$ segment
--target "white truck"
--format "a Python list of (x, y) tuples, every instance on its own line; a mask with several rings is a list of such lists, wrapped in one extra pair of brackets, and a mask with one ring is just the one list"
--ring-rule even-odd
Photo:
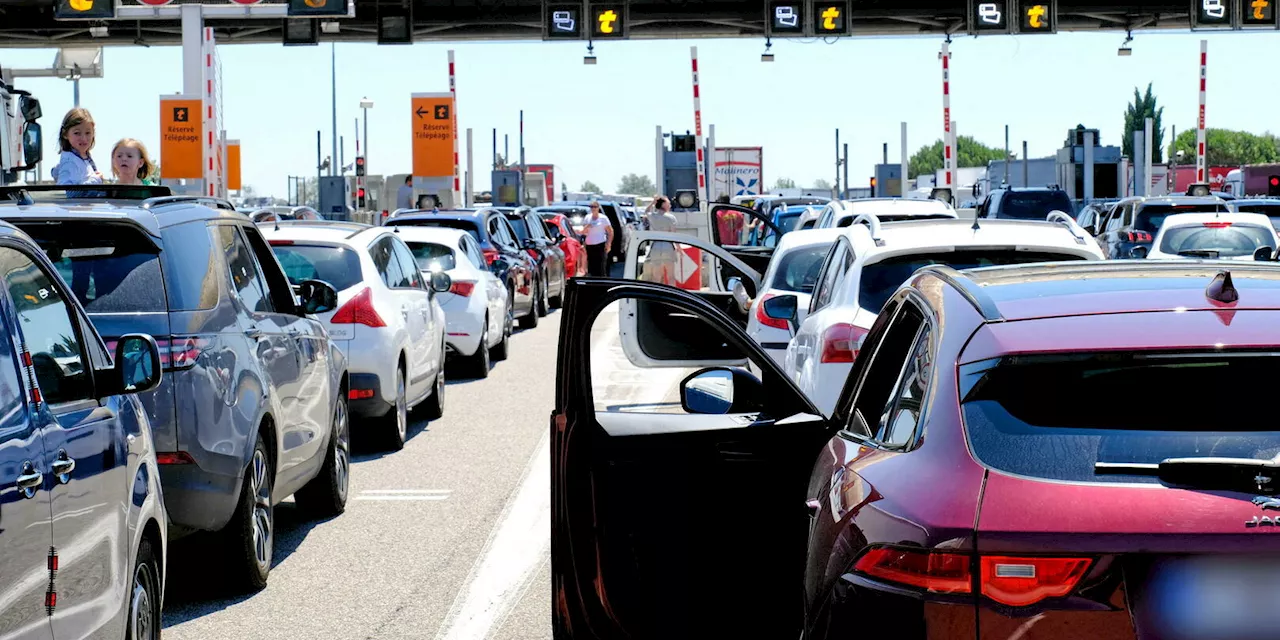
[(37, 121), (42, 115), (39, 101), (28, 92), (20, 90), (4, 80), (0, 71), (0, 186), (25, 183), (24, 172), (33, 170), (42, 160), (43, 148), (41, 130)]

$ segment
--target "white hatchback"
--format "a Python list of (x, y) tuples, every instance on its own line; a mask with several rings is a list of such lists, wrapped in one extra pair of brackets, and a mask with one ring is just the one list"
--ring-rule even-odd
[[(792, 333), (789, 320), (771, 318), (764, 313), (764, 302), (781, 295), (794, 295), (797, 299), (797, 308), (806, 311), (827, 253), (841, 233), (839, 229), (819, 229), (788, 232), (782, 236), (762, 280), (760, 294), (751, 302), (746, 332), (770, 354), (780, 365), (784, 363), (787, 349)], [(797, 319), (803, 321), (803, 315)]]
[(514, 321), (513, 307), (506, 287), (489, 269), (479, 245), (468, 232), (449, 228), (422, 226), (402, 226), (394, 228), (413, 254), (420, 270), (427, 274), (444, 271), (453, 280), (449, 290), (438, 295), (437, 299), (447, 318), (446, 345), (448, 357), (460, 359), (468, 375), (482, 379), (489, 375), (491, 360), (506, 360)]
[(881, 222), (927, 219), (956, 219), (958, 215), (954, 208), (947, 202), (935, 199), (877, 198), (859, 199), (829, 202), (821, 211), (813, 228), (841, 228), (850, 226), (856, 217), (864, 214), (876, 216)]
[(406, 444), (409, 409), (424, 403), (428, 420), (438, 418), (443, 414), (445, 383), (445, 315), (436, 298), (438, 293), (450, 290), (451, 282), (447, 273), (434, 274), (429, 280), (420, 272), (412, 252), (391, 227), (376, 227), (355, 223), (319, 221), (264, 224), (260, 227), (292, 285), (312, 278), (330, 283), (338, 294), (336, 310), (316, 315), (325, 324), (334, 343), (342, 349), (349, 362), (349, 410), (352, 417), (378, 419), (389, 448), (399, 450)]
[(1170, 215), (1165, 219), (1153, 241), (1149, 259), (1196, 259), (1255, 260), (1255, 253), (1266, 247), (1268, 260), (1280, 246), (1280, 238), (1267, 215), (1255, 213), (1191, 213)]
[[(830, 415), (843, 388), (861, 343), (885, 302), (918, 269), (931, 264), (944, 264), (957, 269), (1041, 262), (1105, 259), (1095, 242), (1069, 216), (1055, 211), (1046, 222), (1005, 220), (927, 220), (881, 223), (876, 216), (860, 215), (851, 226), (842, 230), (827, 255), (805, 317), (789, 344), (783, 368), (824, 413)], [(799, 320), (798, 306), (786, 296), (777, 296), (763, 305), (766, 317)]]

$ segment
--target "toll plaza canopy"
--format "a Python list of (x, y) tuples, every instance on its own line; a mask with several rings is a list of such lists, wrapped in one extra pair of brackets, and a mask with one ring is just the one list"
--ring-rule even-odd
[[(1064, 31), (1186, 29), (1277, 30), (1276, 0), (1196, 0), (1105, 2), (1101, 0), (895, 0), (793, 1), (635, 0), (616, 2), (556, 2), (537, 0), (354, 0), (353, 18), (287, 19), (290, 4), (300, 5), (307, 0), (205, 0), (205, 26), (214, 28), (218, 44), (279, 42), (308, 45), (317, 41), (375, 41), (387, 43), (422, 41), (544, 40), (803, 37), (1031, 34)], [(195, 0), (0, 0), (0, 47), (62, 47), (72, 45), (169, 45), (181, 43), (179, 7)], [(65, 20), (69, 7), (112, 6), (116, 8), (109, 20)]]

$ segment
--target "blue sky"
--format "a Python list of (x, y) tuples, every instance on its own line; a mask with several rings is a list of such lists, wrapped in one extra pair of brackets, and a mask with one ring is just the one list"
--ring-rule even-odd
[[(457, 51), (460, 134), (473, 127), (478, 188), (487, 188), (493, 127), (511, 136), (512, 155), (516, 155), (519, 111), (524, 109), (527, 161), (557, 164), (558, 178), (574, 189), (588, 179), (611, 191), (624, 173), (654, 174), (654, 129), (693, 129), (689, 45), (699, 46), (704, 124), (715, 123), (719, 146), (763, 146), (766, 183), (785, 175), (802, 184), (834, 177), (834, 129), (850, 144), (852, 185), (865, 185), (886, 141), (892, 163), (898, 160), (899, 122), (908, 121), (911, 151), (940, 137), (942, 126), (939, 37), (846, 39), (833, 43), (775, 40), (776, 62), (760, 63), (763, 40), (682, 40), (597, 43), (598, 65), (582, 65), (585, 43), (422, 43), (411, 46), (338, 44), (338, 130), (346, 139), (349, 164), (360, 98), (371, 97), (369, 166), (372, 173), (404, 173), (410, 166), (410, 93), (448, 91), (447, 50)], [(1119, 144), (1125, 106), (1136, 87), (1153, 82), (1168, 125), (1183, 130), (1196, 124), (1199, 39), (1209, 38), (1208, 126), (1264, 132), (1273, 126), (1277, 96), (1268, 68), (1280, 50), (1280, 34), (1137, 33), (1131, 58), (1115, 55), (1124, 33), (957, 38), (953, 43), (953, 114), (959, 132), (993, 145), (1003, 144), (1003, 127), (1008, 123), (1015, 150), (1027, 139), (1032, 157), (1051, 154), (1077, 123), (1100, 129), (1103, 144)], [(222, 45), (226, 129), (243, 143), (244, 181), (262, 194), (285, 195), (288, 176), (314, 173), (316, 129), (323, 130), (325, 156), (331, 152), (330, 46)], [(81, 81), (81, 101), (97, 118), (100, 162), (116, 139), (135, 136), (158, 152), (158, 95), (182, 92), (181, 57), (179, 47), (115, 47), (105, 51), (106, 78)], [(62, 114), (72, 105), (71, 84), (63, 79), (19, 80), (42, 99), (51, 149)], [(0, 49), (0, 66), (39, 67), (51, 64), (55, 50)]]

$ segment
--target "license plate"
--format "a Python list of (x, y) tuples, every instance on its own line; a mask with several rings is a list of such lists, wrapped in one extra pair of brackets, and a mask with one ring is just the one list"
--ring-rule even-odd
[(1202, 639), (1225, 640), (1250, 640), (1272, 636), (1280, 627), (1280, 608), (1276, 605), (1280, 587), (1280, 558), (1240, 557), (1224, 558), (1201, 557), (1158, 561), (1136, 595), (1136, 616), (1142, 639), (1181, 640)]

